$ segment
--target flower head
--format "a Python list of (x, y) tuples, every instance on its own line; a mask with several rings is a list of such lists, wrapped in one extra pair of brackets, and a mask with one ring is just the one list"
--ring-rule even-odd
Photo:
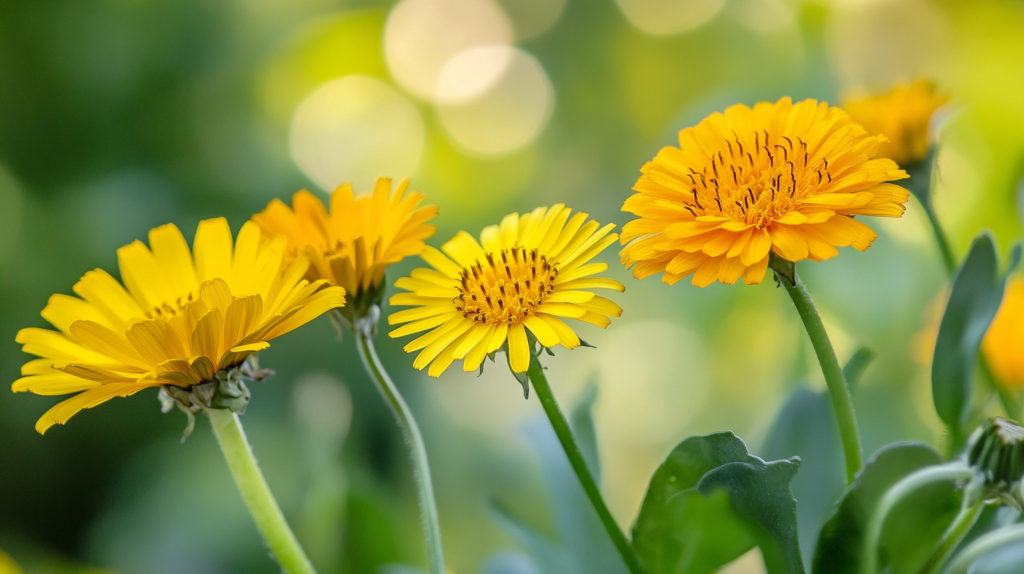
[(617, 239), (613, 223), (602, 227), (583, 212), (570, 216), (572, 210), (560, 204), (548, 208), (542, 207), (524, 215), (508, 214), (500, 223), (483, 229), (479, 241), (463, 231), (442, 246), (443, 253), (428, 246), (421, 255), (434, 269), (415, 269), (409, 277), (401, 278), (395, 285), (409, 292), (392, 295), (390, 304), (415, 306), (389, 316), (389, 324), (406, 324), (390, 333), (391, 338), (429, 331), (404, 347), (407, 352), (421, 351), (413, 364), (418, 370), (430, 365), (429, 374), (438, 377), (454, 360), (464, 359), (464, 371), (476, 371), (486, 356), (507, 344), (510, 366), (516, 374), (528, 370), (531, 353), (526, 329), (547, 349), (561, 344), (570, 350), (581, 344), (579, 337), (561, 318), (573, 318), (605, 328), (622, 311), (618, 305), (589, 291), (596, 288), (625, 290), (618, 281), (592, 276), (607, 270), (607, 264), (589, 261)]
[(285, 238), (263, 239), (256, 224), (246, 223), (235, 242), (225, 218), (201, 221), (195, 237), (193, 254), (177, 227), (168, 224), (149, 231), (149, 248), (137, 240), (117, 251), (123, 285), (103, 270), (90, 271), (72, 288), (78, 297), (54, 294), (41, 315), (59, 331), (37, 328), (22, 329), (16, 337), (25, 352), (42, 357), (26, 363), (12, 389), (46, 395), (79, 394), (54, 406), (39, 419), (36, 428), (41, 434), (54, 424), (62, 424), (82, 409), (90, 408), (117, 396), (126, 397), (151, 386), (185, 389), (215, 380), (219, 371), (236, 367), (252, 354), (269, 347), (268, 341), (299, 327), (327, 311), (344, 304), (344, 289), (303, 279), (309, 263), (304, 257), (285, 263)]
[(350, 297), (360, 302), (367, 298), (372, 300), (388, 266), (423, 250), (425, 239), (433, 235), (436, 227), (425, 223), (438, 214), (437, 206), (417, 207), (425, 197), (416, 191), (406, 192), (410, 181), (404, 178), (392, 194), (392, 178), (382, 177), (377, 180), (372, 192), (356, 197), (350, 184), (341, 185), (331, 195), (329, 213), (321, 200), (304, 189), (293, 195), (291, 207), (276, 199), (252, 218), (268, 236), (280, 234), (286, 237), (289, 257), (305, 256), (311, 263), (308, 273), (311, 280), (322, 279), (345, 288)]
[(912, 84), (900, 83), (886, 93), (874, 95), (860, 99), (848, 98), (842, 106), (855, 121), (861, 124), (870, 133), (881, 133), (890, 140), (880, 146), (877, 156), (890, 158), (901, 165), (907, 165), (924, 160), (928, 154), (931, 141), (929, 131), (932, 116), (936, 110), (948, 101), (948, 97), (938, 92), (933, 83), (919, 79)]
[(1024, 278), (1014, 277), (1008, 282), (1001, 306), (983, 339), (982, 348), (992, 370), (1001, 384), (1014, 389), (1024, 388)]
[(735, 105), (679, 132), (680, 147), (665, 147), (641, 169), (642, 174), (622, 209), (640, 217), (624, 225), (621, 240), (626, 245), (620, 253), (624, 265), (639, 279), (664, 271), (663, 281), (671, 285), (693, 273), (692, 284), (704, 287), (716, 281), (732, 285), (742, 276), (746, 284), (760, 284), (767, 269), (770, 251), (789, 261), (828, 259), (838, 254), (837, 246), (851, 246), (862, 251), (869, 247), (877, 235), (853, 215), (901, 217), (909, 194), (904, 188), (887, 182), (908, 177), (891, 159), (872, 159), (885, 136), (871, 136), (840, 109), (810, 99), (794, 104), (786, 97), (773, 104)]

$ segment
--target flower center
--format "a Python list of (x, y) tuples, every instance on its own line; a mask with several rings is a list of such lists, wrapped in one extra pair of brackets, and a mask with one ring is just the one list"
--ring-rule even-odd
[(556, 264), (552, 264), (535, 249), (528, 251), (523, 247), (516, 246), (510, 249), (504, 249), (497, 253), (487, 253), (485, 264), (479, 261), (468, 269), (463, 270), (458, 288), (460, 293), (456, 298), (456, 308), (467, 318), (471, 318), (475, 322), (496, 324), (503, 323), (511, 325), (523, 321), (541, 305), (544, 298), (554, 291), (553, 283), (558, 273)]
[(198, 298), (196, 293), (191, 292), (186, 295), (180, 296), (174, 301), (164, 301), (161, 305), (150, 308), (145, 314), (148, 319), (169, 319), (183, 313), (186, 306)]
[(799, 200), (815, 194), (820, 187), (832, 181), (827, 158), (812, 160), (806, 143), (799, 138), (781, 137), (771, 138), (766, 130), (755, 132), (753, 145), (743, 145), (738, 139), (725, 141), (729, 153), (719, 152), (711, 156), (712, 163), (699, 172), (692, 168), (683, 176), (690, 181), (693, 202), (685, 206), (694, 216), (713, 215), (743, 220), (759, 229), (769, 224), (775, 219), (799, 207)]

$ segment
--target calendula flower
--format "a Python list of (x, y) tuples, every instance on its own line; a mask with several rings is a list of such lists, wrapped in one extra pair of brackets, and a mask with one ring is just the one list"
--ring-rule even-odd
[(983, 340), (982, 349), (990, 367), (1001, 384), (1014, 389), (1024, 388), (1024, 278), (1014, 277), (1007, 284), (1003, 300), (999, 310)]
[(12, 390), (47, 395), (77, 394), (46, 411), (35, 427), (41, 434), (54, 424), (63, 424), (76, 413), (116, 397), (125, 397), (150, 387), (164, 387), (175, 396), (194, 387), (217, 380), (219, 372), (239, 366), (249, 356), (270, 346), (268, 341), (301, 326), (329, 310), (344, 305), (344, 288), (327, 286), (324, 280), (310, 282), (304, 279), (309, 263), (305, 256), (285, 263), (286, 238), (263, 239), (257, 225), (247, 222), (234, 242), (225, 218), (202, 221), (195, 236), (193, 255), (180, 231), (172, 224), (150, 230), (148, 247), (138, 240), (117, 251), (123, 285), (99, 268), (85, 274), (73, 288), (78, 297), (54, 294), (41, 315), (59, 331), (37, 328), (22, 329), (16, 337), (25, 352), (42, 357), (25, 364)]
[(464, 230), (442, 246), (442, 251), (427, 246), (420, 256), (434, 268), (420, 268), (396, 282), (396, 286), (409, 292), (391, 296), (390, 304), (416, 307), (391, 314), (389, 324), (406, 324), (390, 333), (391, 338), (429, 331), (404, 347), (407, 352), (421, 351), (413, 364), (418, 370), (430, 365), (429, 375), (437, 377), (455, 360), (464, 359), (464, 371), (476, 370), (487, 355), (507, 345), (510, 366), (516, 374), (528, 370), (531, 354), (526, 329), (547, 349), (561, 344), (571, 350), (582, 343), (576, 333), (562, 319), (573, 318), (605, 328), (622, 312), (617, 304), (590, 291), (596, 288), (624, 291), (623, 284), (608, 278), (592, 277), (608, 268), (605, 263), (589, 262), (616, 239), (613, 223), (602, 227), (582, 212), (570, 217), (572, 210), (559, 203), (549, 208), (542, 207), (524, 215), (510, 214), (498, 225), (485, 227), (478, 241)]
[(840, 109), (811, 99), (794, 104), (786, 97), (774, 103), (761, 102), (752, 108), (737, 104), (679, 132), (680, 147), (665, 147), (641, 169), (642, 174), (622, 209), (639, 217), (624, 226), (621, 239), (626, 246), (620, 253), (622, 263), (641, 279), (664, 271), (663, 281), (671, 285), (693, 273), (692, 284), (703, 287), (717, 281), (732, 285), (742, 276), (747, 285), (762, 282), (772, 252), (789, 261), (826, 260), (838, 254), (836, 247), (849, 245), (863, 252), (877, 236), (869, 227), (852, 217), (858, 215), (902, 217), (909, 192), (888, 182), (908, 177), (891, 159), (872, 159), (885, 136), (869, 134)]
[[(331, 195), (329, 213), (321, 200), (305, 189), (294, 194), (291, 207), (276, 199), (252, 218), (268, 236), (280, 234), (287, 238), (289, 257), (305, 256), (310, 261), (309, 278), (315, 280), (323, 279), (334, 285), (342, 286), (357, 303), (371, 303), (387, 267), (406, 257), (420, 253), (425, 246), (424, 241), (435, 233), (435, 227), (425, 223), (438, 215), (437, 206), (418, 207), (425, 196), (415, 191), (407, 192), (409, 180), (403, 179), (392, 194), (392, 178), (382, 177), (377, 180), (372, 192), (356, 197), (350, 184), (341, 185)], [(348, 309), (358, 313), (363, 305), (358, 304)]]
[(922, 161), (927, 157), (931, 143), (930, 130), (931, 119), (936, 110), (948, 101), (948, 97), (938, 92), (933, 83), (923, 80), (918, 80), (911, 84), (901, 83), (892, 88), (889, 92), (861, 98), (847, 97), (842, 106), (856, 122), (860, 123), (869, 133), (885, 135), (889, 140), (880, 146), (877, 156), (890, 158), (902, 166)]

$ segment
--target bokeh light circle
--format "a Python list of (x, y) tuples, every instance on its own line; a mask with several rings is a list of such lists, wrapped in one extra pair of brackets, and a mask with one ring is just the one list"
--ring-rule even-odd
[(438, 79), (444, 66), (453, 56), (470, 47), (489, 44), (509, 44), (515, 39), (512, 24), (499, 5), (492, 0), (405, 0), (393, 8), (386, 23), (384, 34), (384, 49), (387, 66), (397, 83), (414, 95), (424, 100), (430, 100), (434, 95)]
[(437, 83), (438, 113), (442, 125), (453, 141), (468, 152), (487, 155), (508, 153), (528, 144), (537, 138), (549, 121), (554, 105), (554, 90), (545, 71), (533, 56), (515, 47), (499, 45), (473, 47), (457, 54), (445, 66)]
[(401, 177), (411, 174), (418, 167), (424, 147), (425, 131), (422, 117), (415, 105), (395, 89), (379, 79), (355, 75), (327, 82), (299, 104), (292, 118), (289, 141), (291, 155), (304, 173), (325, 190), (332, 190), (342, 183), (351, 182), (359, 189), (368, 189), (374, 180), (383, 174)]
[(642, 31), (654, 35), (673, 35), (697, 28), (709, 21), (723, 8), (725, 0), (615, 0), (629, 22)]

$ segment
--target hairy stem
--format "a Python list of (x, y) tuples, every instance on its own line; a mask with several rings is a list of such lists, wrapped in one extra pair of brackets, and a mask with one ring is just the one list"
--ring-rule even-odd
[(425, 445), (419, 428), (409, 408), (385, 370), (375, 350), (370, 329), (355, 328), (355, 337), (364, 366), (391, 410), (402, 430), (414, 469), (414, 478), (417, 486), (421, 517), (430, 574), (441, 574), (445, 573), (437, 508), (433, 491), (432, 480)]
[(315, 574), (315, 570), (289, 527), (260, 470), (240, 423), (238, 415), (227, 409), (210, 408), (205, 410), (213, 428), (214, 433), (237, 486), (248, 509), (266, 543), (286, 574)]

